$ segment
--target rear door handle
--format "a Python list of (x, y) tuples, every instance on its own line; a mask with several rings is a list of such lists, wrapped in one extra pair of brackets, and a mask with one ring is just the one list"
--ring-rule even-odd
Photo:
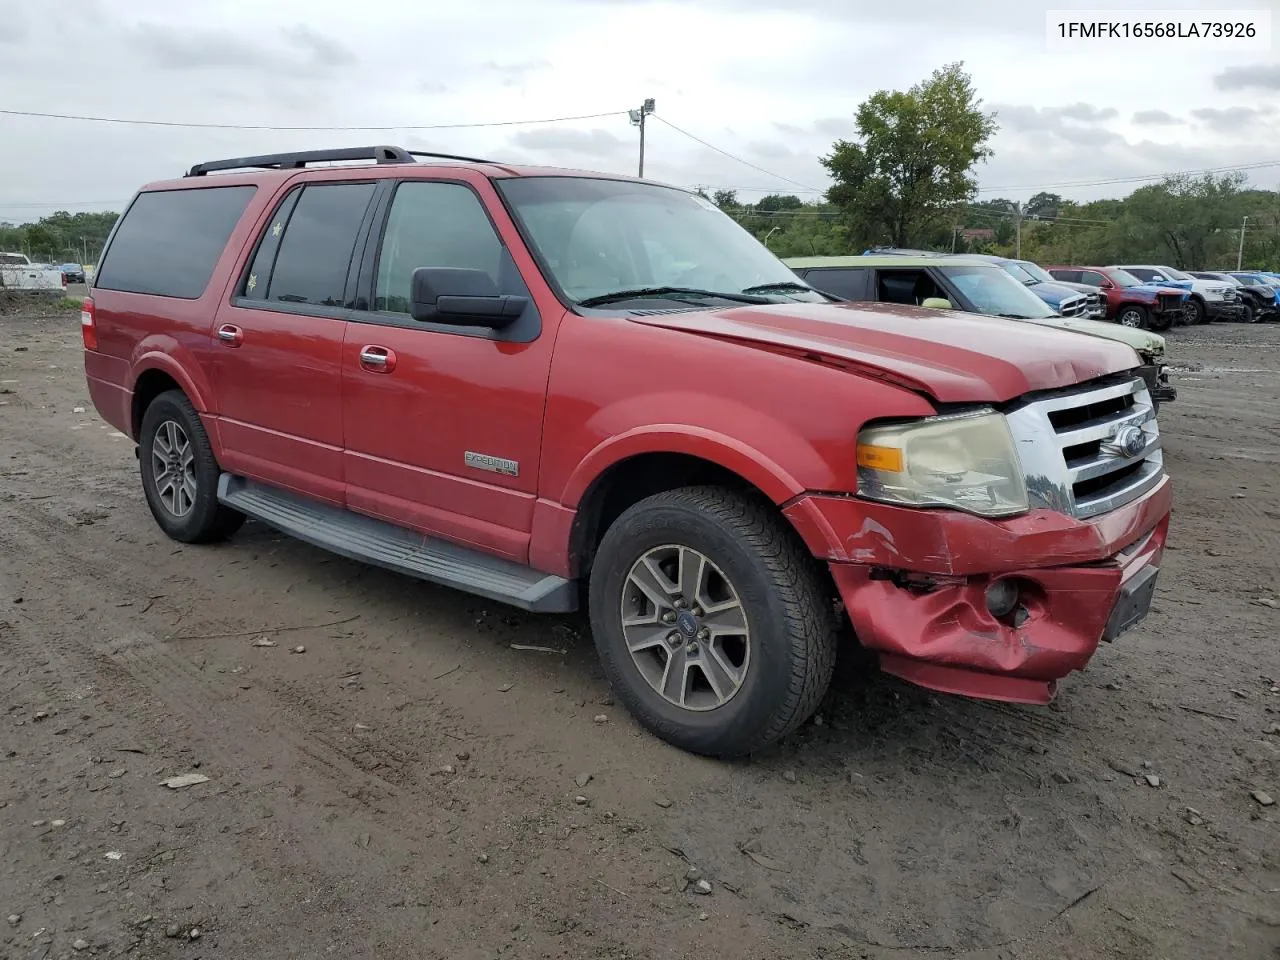
[(359, 356), (361, 367), (370, 372), (383, 373), (390, 373), (396, 368), (396, 354), (388, 348), (376, 345), (367, 345), (361, 348)]
[(241, 345), (244, 337), (243, 330), (237, 326), (232, 324), (222, 324), (217, 331), (217, 336), (219, 340), (231, 347), (237, 347)]

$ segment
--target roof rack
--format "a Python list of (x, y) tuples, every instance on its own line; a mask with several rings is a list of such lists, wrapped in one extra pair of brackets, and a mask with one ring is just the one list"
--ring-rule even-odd
[(379, 164), (416, 163), (415, 157), (425, 157), (474, 163), (488, 163), (493, 162), (477, 158), (448, 154), (408, 150), (396, 146), (380, 145), (376, 146), (273, 154), (204, 162), (191, 167), (185, 176), (190, 177), (203, 176), (211, 172), (253, 168), (266, 169), (301, 169), (312, 163), (365, 160), (372, 160)]

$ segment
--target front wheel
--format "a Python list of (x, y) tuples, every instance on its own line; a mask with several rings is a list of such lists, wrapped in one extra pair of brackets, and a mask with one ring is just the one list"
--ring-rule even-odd
[(1143, 306), (1135, 304), (1127, 304), (1120, 309), (1116, 319), (1121, 326), (1140, 329), (1146, 327), (1148, 323), (1148, 312)]
[(1253, 305), (1249, 304), (1244, 304), (1241, 322), (1251, 324), (1257, 322), (1257, 314)]
[(1204, 303), (1198, 299), (1191, 299), (1188, 304), (1188, 323), (1192, 325), (1204, 324), (1208, 322), (1207, 312)]
[(216, 491), (220, 472), (206, 432), (190, 400), (181, 391), (171, 390), (157, 396), (146, 409), (141, 423), (139, 459), (144, 493), (153, 516), (166, 535), (175, 540), (188, 543), (207, 543), (227, 539), (244, 523), (245, 515), (224, 506), (218, 501)]
[(818, 564), (806, 553), (787, 524), (770, 507), (717, 487), (689, 487), (652, 496), (630, 507), (609, 528), (600, 545), (590, 577), (589, 602), (592, 630), (606, 675), (623, 702), (643, 726), (667, 742), (695, 753), (719, 757), (741, 756), (760, 749), (788, 734), (811, 716), (830, 683), (835, 663), (837, 622)]

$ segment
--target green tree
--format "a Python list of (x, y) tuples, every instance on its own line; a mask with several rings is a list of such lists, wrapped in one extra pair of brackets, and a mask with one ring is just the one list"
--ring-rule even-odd
[(714, 192), (711, 198), (715, 205), (721, 209), (727, 211), (738, 209), (742, 205), (737, 201), (736, 190), (721, 189)]
[(820, 159), (835, 182), (827, 196), (846, 216), (852, 239), (908, 246), (950, 223), (952, 216), (977, 193), (973, 167), (992, 153), (986, 144), (998, 128), (994, 116), (983, 112), (969, 76), (958, 61), (934, 72), (930, 78), (905, 92), (879, 90), (860, 105), (856, 114), (857, 141), (836, 140), (830, 155)]
[(1175, 267), (1201, 270), (1216, 266), (1230, 245), (1232, 235), (1237, 239), (1242, 217), (1241, 190), (1246, 178), (1242, 172), (1230, 172), (1217, 176), (1209, 172), (1200, 177), (1178, 176), (1134, 191), (1124, 204), (1124, 214), (1118, 224), (1127, 245), (1162, 250)]
[(775, 195), (766, 195), (753, 205), (758, 212), (774, 212), (788, 210), (801, 210), (805, 204), (795, 195)]

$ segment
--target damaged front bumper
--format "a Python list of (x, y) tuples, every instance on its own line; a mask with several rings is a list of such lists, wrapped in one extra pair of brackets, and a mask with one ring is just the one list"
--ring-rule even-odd
[[(1058, 680), (1085, 667), (1101, 641), (1114, 639), (1146, 615), (1166, 543), (1172, 506), (1172, 484), (1166, 476), (1156, 488), (1128, 505), (1087, 522), (1044, 509), (999, 522), (953, 511), (909, 509), (840, 496), (808, 495), (792, 503), (785, 512), (816, 554), (825, 560), (862, 646), (879, 653), (882, 670), (924, 687), (978, 698), (1041, 704), (1052, 700)], [(990, 589), (999, 582), (1001, 591), (1016, 587), (1017, 605), (1005, 615), (993, 614)]]
[(1176, 400), (1178, 395), (1176, 387), (1170, 382), (1170, 376), (1168, 366), (1162, 363), (1154, 362), (1149, 362), (1140, 367), (1137, 372), (1142, 377), (1153, 400), (1157, 404), (1167, 403)]

